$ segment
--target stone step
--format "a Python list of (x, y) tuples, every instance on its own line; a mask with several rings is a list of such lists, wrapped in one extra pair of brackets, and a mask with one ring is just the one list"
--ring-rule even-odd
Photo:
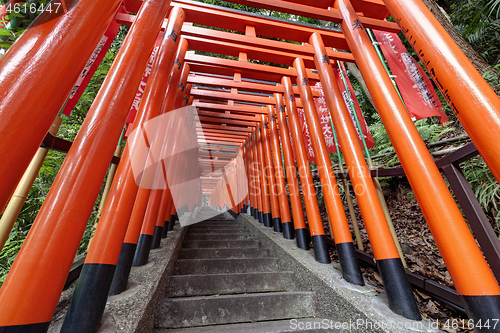
[(216, 234), (200, 234), (194, 233), (196, 234), (187, 233), (189, 234), (186, 234), (185, 240), (220, 240), (218, 241), (225, 240), (231, 241), (234, 240), (252, 240), (256, 238), (252, 235), (246, 234), (247, 235), (229, 234), (224, 233)]
[(259, 248), (259, 242), (256, 240), (246, 240), (230, 241), (224, 240), (220, 241), (214, 240), (185, 240), (183, 243), (183, 248), (242, 248)]
[(179, 259), (192, 259), (215, 258), (254, 258), (265, 257), (269, 255), (269, 250), (262, 248), (246, 248), (248, 249), (234, 248), (219, 249), (215, 248), (192, 248), (190, 249), (182, 248), (179, 253)]
[(235, 235), (250, 235), (250, 231), (246, 229), (240, 229), (242, 230), (236, 229), (229, 229), (231, 230), (225, 229), (219, 229), (215, 230), (207, 229), (206, 230), (202, 229), (195, 230), (189, 230), (189, 228), (186, 234), (189, 235), (199, 235), (197, 234), (206, 235), (216, 235), (225, 234), (230, 235), (228, 234)]
[(267, 293), (213, 296), (207, 296), (167, 299), (160, 302), (157, 322), (158, 328), (175, 328), (250, 322), (298, 318), (305, 318), (314, 316), (315, 308), (315, 300), (313, 292), (271, 292)]
[(222, 225), (218, 224), (208, 225), (200, 225), (194, 224), (189, 226), (189, 230), (201, 230), (214, 229), (212, 230), (218, 229), (216, 230), (223, 229), (228, 229), (228, 230), (232, 229), (241, 230), (246, 230), (243, 226), (235, 224)]
[(174, 273), (176, 275), (189, 275), (212, 274), (244, 273), (267, 272), (275, 272), (279, 271), (278, 258), (258, 258), (256, 259), (181, 259), (176, 262)]
[(175, 275), (171, 277), (170, 284), (169, 297), (204, 296), (220, 294), (228, 294), (277, 291), (294, 290), (293, 276), (291, 272), (266, 272), (264, 273), (244, 273), (222, 274), (198, 275)]
[(193, 225), (213, 224), (236, 224), (241, 225), (243, 224), (239, 221), (233, 220), (220, 220), (208, 219), (199, 222)]
[(222, 229), (235, 230), (233, 229), (239, 230), (237, 229), (247, 230), (241, 225), (232, 223), (230, 224), (215, 223), (217, 224), (192, 224), (189, 229), (194, 230), (199, 230), (197, 229), (203, 230), (210, 229), (214, 228), (218, 230)]
[(348, 330), (341, 329), (342, 325), (338, 322), (332, 321), (328, 319), (314, 318), (305, 318), (301, 319), (281, 320), (263, 322), (246, 323), (223, 325), (219, 325), (189, 328), (167, 329), (157, 329), (155, 333), (239, 333), (288, 333), (292, 332), (309, 333), (348, 333)]

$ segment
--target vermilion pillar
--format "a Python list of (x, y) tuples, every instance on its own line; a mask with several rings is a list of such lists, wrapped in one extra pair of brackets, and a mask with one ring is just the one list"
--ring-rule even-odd
[(263, 222), (265, 226), (269, 227), (273, 227), (272, 214), (271, 215), (270, 204), (269, 183), (266, 174), (266, 167), (264, 147), (264, 140), (262, 130), (262, 123), (256, 131), (257, 137), (257, 151), (259, 163), (260, 164), (261, 194), (263, 206), (262, 205), (263, 218)]
[[(355, 12), (348, 0), (337, 0), (335, 5), (343, 16), (342, 29), (353, 55), (362, 74), (396, 152), (444, 260), (458, 293), (464, 301), (468, 314), (474, 321), (500, 318), (500, 288), (468, 228), (457, 206), (428, 151), (376, 54), (370, 41)], [(399, 309), (400, 303), (396, 304), (394, 299), (391, 307), (396, 313)], [(455, 240), (460, 240), (460, 246), (457, 246)]]
[[(332, 121), (335, 128), (342, 151), (347, 164), (350, 177), (359, 206), (381, 275), (389, 281), (384, 284), (389, 298), (397, 298), (400, 311), (411, 318), (419, 319), (420, 315), (409, 283), (406, 277), (405, 271), (389, 228), (373, 182), (359, 143), (357, 133), (341, 92), (336, 82), (332, 67), (326, 55), (326, 51), (321, 36), (315, 33), (309, 39), (315, 50), (314, 60), (321, 80), (329, 110), (332, 115)], [(401, 286), (395, 287), (389, 283), (393, 280)], [(404, 294), (399, 293), (404, 290)], [(354, 247), (352, 251), (354, 256)], [(393, 262), (388, 264), (389, 260)]]
[[(264, 147), (264, 151), (266, 166), (266, 177), (268, 180), (271, 206), (272, 214), (272, 221), (273, 227), (275, 232), (282, 232), (282, 223), (279, 204), (278, 197), (278, 192), (279, 190), (277, 186), (275, 174), (276, 174), (275, 167), (273, 164), (272, 154), (270, 145), (269, 126), (265, 115), (261, 114), (262, 134), (262, 138)], [(273, 107), (268, 105), (268, 109)]]
[(261, 175), (262, 173), (261, 169), (261, 165), (258, 154), (258, 142), (257, 135), (255, 127), (252, 132), (253, 154), (254, 174), (255, 190), (258, 206), (258, 218), (260, 223), (264, 223), (263, 210), (263, 187), (261, 183), (262, 179)]
[[(351, 233), (345, 213), (326, 144), (317, 111), (314, 102), (312, 92), (306, 75), (306, 71), (302, 58), (297, 58), (294, 62), (294, 66), (297, 71), (297, 83), (299, 87), (300, 94), (305, 116), (309, 131), (313, 150), (318, 171), (322, 186), (325, 203), (330, 222), (330, 227), (332, 231), (342, 270), (343, 276), (348, 282), (359, 285), (364, 285), (363, 279), (355, 253)], [(323, 236), (318, 238), (318, 242), (326, 242)]]
[(254, 217), (254, 208), (255, 204), (254, 202), (252, 185), (251, 184), (253, 179), (252, 176), (251, 163), (252, 165), (251, 156), (250, 135), (248, 133), (245, 145), (245, 155), (246, 169), (248, 181), (248, 191), (249, 205), (250, 215)]
[(316, 193), (303, 138), (297, 111), (295, 99), (293, 92), (291, 80), (287, 77), (283, 77), (282, 81), (285, 91), (288, 113), (288, 118), (293, 140), (298, 169), (307, 216), (316, 260), (322, 263), (331, 263), (328, 251), (328, 246), (325, 241), (325, 234), (317, 200)]
[[(119, 7), (121, 0), (111, 0), (103, 3), (90, 0), (66, 0), (65, 5), (71, 9), (65, 14), (61, 5), (59, 11), (44, 11), (10, 48), (6, 54), (0, 58), (0, 127), (0, 180), (2, 186), (0, 192), (0, 211), (3, 209), (31, 161), (78, 78), (81, 72)], [(4, 326), (1, 318), (0, 327)]]
[(244, 145), (243, 143), (242, 154), (244, 162), (244, 169), (246, 173), (248, 187), (247, 188), (248, 191), (244, 201), (243, 210), (242, 212), (246, 214), (248, 211), (248, 206), (251, 194), (250, 193), (250, 187), (249, 189), (251, 179), (250, 178), (250, 174), (248, 156), (248, 151), (247, 147), (248, 141), (246, 139)]
[[(62, 327), (61, 332), (96, 332), (104, 309), (125, 234), (132, 207), (131, 201), (135, 198), (138, 189), (138, 185), (132, 171), (131, 162), (132, 157), (131, 151), (137, 152), (144, 137), (142, 130), (145, 123), (159, 115), (169, 76), (179, 38), (170, 32), (179, 30), (185, 17), (183, 10), (176, 6), (171, 12), (166, 31), (152, 69), (151, 76), (146, 87), (142, 101), (133, 126), (133, 130), (138, 129), (140, 135), (130, 135), (110, 192), (87, 255), (86, 260)], [(153, 168), (146, 168), (143, 173), (142, 179), (154, 177), (154, 173), (149, 171)]]
[(172, 229), (170, 227), (170, 221), (172, 218), (173, 208), (174, 210), (173, 200), (169, 189), (168, 192), (168, 202), (166, 211), (165, 216), (165, 223), (164, 228), (162, 234), (162, 238), (166, 238), (169, 230), (170, 230), (174, 229), (172, 224)]
[[(310, 233), (306, 225), (297, 175), (297, 171), (294, 160), (290, 134), (283, 99), (281, 94), (275, 94), (276, 102), (276, 108), (279, 130), (287, 179), (290, 201), (292, 208), (293, 221), (295, 230), (297, 246), (302, 249), (306, 250), (310, 250)], [(292, 107), (291, 103), (288, 107)]]
[[(161, 227), (156, 228), (156, 216), (160, 202), (162, 189), (151, 189), (147, 203), (147, 207), (142, 214), (144, 220), (142, 226), (133, 261), (132, 266), (140, 266), (147, 263), (155, 232), (157, 233), (157, 240), (161, 239)], [(178, 70), (178, 66), (174, 64), (174, 68), (170, 77), (168, 88), (166, 92), (167, 100), (170, 95), (175, 95), (170, 106), (164, 102), (162, 106), (162, 113), (164, 114), (173, 110), (180, 106), (182, 101), (184, 87), (186, 87), (187, 77), (191, 67), (187, 64), (182, 65), (184, 62), (184, 56), (189, 45), (185, 39), (181, 39), (176, 56), (182, 67), (182, 72)], [(157, 128), (158, 134), (157, 139), (160, 143), (154, 145), (159, 147), (162, 152), (157, 155), (153, 152), (153, 156), (166, 156), (170, 156), (173, 149), (173, 143), (166, 140), (172, 137), (171, 133), (176, 126), (179, 134), (178, 139), (183, 139), (182, 130), (189, 132), (188, 126), (192, 125), (185, 122), (185, 117), (181, 117), (184, 122), (176, 122), (170, 119), (168, 128), (163, 129)], [(164, 160), (157, 163), (156, 170), (156, 177), (154, 184), (166, 183), (167, 168), (172, 167), (173, 161), (167, 165)], [(140, 188), (139, 192), (146, 189)]]
[[(111, 286), (109, 291), (111, 295), (117, 294), (125, 290), (132, 264), (138, 245), (151, 190), (146, 188), (137, 188), (132, 210), (129, 214), (129, 220), (126, 226), (126, 232), (121, 249), (119, 258)], [(163, 83), (166, 84), (165, 80), (171, 81), (171, 85), (167, 86), (166, 93), (167, 96), (177, 93), (177, 86), (179, 78), (181, 74), (181, 70), (178, 65), (170, 66), (175, 61), (171, 60), (169, 64), (171, 71), (164, 70), (172, 74), (167, 77), (163, 77)], [(172, 46), (179, 44), (176, 53), (172, 59), (176, 59), (182, 64), (185, 53), (187, 49), (187, 42), (183, 40), (179, 43), (174, 42)], [(176, 123), (177, 119), (172, 119), (171, 126), (167, 131), (176, 130), (178, 127)], [(179, 29), (182, 23), (182, 19), (178, 18), (178, 26), (166, 27), (173, 30)], [(159, 108), (164, 108), (158, 100), (154, 106), (157, 113)], [(146, 236), (143, 236), (140, 242), (142, 248), (145, 241)], [(166, 39), (165, 42), (173, 43), (172, 39)], [(132, 170), (128, 170), (130, 178)], [(129, 191), (125, 195), (132, 195)]]
[[(170, 190), (168, 185), (167, 183), (167, 188), (163, 191), (156, 224), (157, 226), (160, 225), (162, 226), (162, 229), (161, 238), (166, 238), (168, 231), (168, 220), (167, 216), (170, 217), (171, 202), (170, 204), (171, 197)], [(153, 244), (156, 244), (155, 240), (153, 240)], [(163, 224), (160, 223), (162, 223), (163, 220)]]
[(249, 172), (250, 176), (249, 189), (251, 196), (251, 204), (252, 206), (251, 213), (254, 218), (257, 219), (259, 218), (258, 213), (259, 212), (258, 207), (258, 199), (256, 193), (256, 182), (255, 169), (254, 167), (255, 163), (253, 151), (253, 145), (254, 141), (253, 138), (253, 134), (248, 134), (248, 145), (249, 167)]
[[(88, 114), (52, 186), (32, 228), (7, 278), (0, 291), (0, 330), (22, 332), (45, 332), (51, 320), (72, 263), (115, 149), (115, 144), (118, 140), (157, 36), (169, 5), (169, 1), (161, 2), (151, 0), (144, 2)], [(92, 8), (99, 13), (103, 10), (102, 4), (80, 1), (84, 12), (77, 18), (73, 17), (74, 9), (59, 19), (41, 26), (45, 29), (61, 20), (77, 20), (73, 23), (81, 25), (84, 32), (94, 31), (92, 27), (87, 31), (86, 25), (98, 24), (102, 14), (94, 14)], [(73, 57), (68, 57), (60, 63), (64, 76), (74, 69), (68, 70), (64, 64), (68, 61), (74, 68)], [(31, 102), (24, 103), (20, 98), (14, 102), (23, 105), (31, 112), (36, 112), (37, 108), (29, 106)], [(45, 46), (51, 48), (57, 53), (62, 52), (60, 42)], [(33, 100), (33, 95), (26, 94), (29, 83), (19, 87), (24, 95)], [(46, 66), (51, 70), (60, 71), (46, 64), (44, 58), (36, 66)], [(33, 84), (39, 85), (35, 90), (47, 88), (30, 76)], [(22, 126), (31, 131), (39, 125), (32, 127), (25, 122)], [(46, 77), (44, 70), (30, 73)], [(93, 300), (85, 305), (93, 312)], [(11, 112), (16, 110), (2, 106), (2, 111)], [(47, 104), (42, 103), (38, 100), (39, 107), (48, 108)], [(48, 54), (46, 59), (52, 62), (57, 61)], [(103, 255), (108, 255), (108, 250), (101, 248)], [(104, 272), (108, 272), (108, 266), (101, 266)], [(30, 36), (37, 28), (22, 36)], [(43, 42), (34, 38), (35, 44)], [(76, 47), (74, 52), (78, 54), (80, 49)], [(21, 59), (30, 64), (30, 59)], [(99, 264), (108, 262), (102, 261), (95, 261)], [(85, 20), (87, 13), (92, 16)], [(33, 113), (34, 120), (39, 117)], [(81, 39), (81, 35), (72, 37)], [(68, 44), (70, 49), (75, 45)], [(41, 38), (46, 42), (44, 34)], [(119, 241), (120, 247), (123, 236)], [(57, 105), (58, 110), (62, 103)]]
[[(275, 108), (269, 105), (268, 106), (268, 111), (270, 134), (272, 149), (272, 156), (276, 180), (276, 188), (279, 200), (283, 233), (283, 236), (287, 239), (294, 239), (294, 227), (291, 218), (284, 173), (283, 170), (283, 165), (281, 155), (281, 150), (277, 125), (277, 120)], [(282, 105), (281, 96), (275, 96), (276, 100), (280, 99), (280, 105)]]
[(252, 197), (251, 188), (250, 181), (251, 183), (250, 164), (250, 144), (250, 140), (247, 136), (247, 138), (245, 141), (245, 164), (247, 179), (247, 192), (248, 190), (246, 201), (245, 199), (246, 205), (245, 214), (246, 212), (247, 214), (250, 209), (250, 215), (253, 215), (251, 211), (252, 205)]
[[(462, 124), (497, 180), (500, 181), (500, 157), (498, 153), (500, 149), (500, 99), (483, 78), (480, 74), (422, 1), (418, 0), (384, 0), (384, 2), (429, 73)], [(484, 129), (484, 124), (488, 124), (488, 130)]]
[[(155, 225), (151, 247), (151, 249), (159, 248), (164, 233), (164, 229), (168, 229), (168, 225), (165, 227), (165, 212), (168, 205), (168, 200), (171, 194), (167, 181), (166, 183), (166, 188), (159, 193), (160, 197), (154, 200), (158, 200), (158, 210), (156, 214), (152, 210), (150, 217), (155, 219)], [(187, 106), (189, 94), (192, 86), (186, 84), (188, 75), (190, 71), (190, 67), (188, 64), (184, 63), (180, 76), (180, 80), (176, 78), (172, 79), (175, 75), (171, 75), (170, 82), (175, 82), (177, 93), (173, 102), (173, 107), (165, 104), (162, 107), (162, 112), (168, 112), (169, 109), (174, 110), (182, 107)], [(168, 170), (169, 167), (178, 168), (180, 165), (172, 163), (173, 165), (163, 166), (161, 172)], [(169, 94), (167, 88), (167, 97)], [(148, 216), (148, 212), (146, 212), (146, 216)], [(181, 49), (184, 46), (180, 45)], [(170, 138), (173, 136), (167, 136)], [(165, 144), (169, 144), (166, 141)], [(164, 173), (165, 175), (169, 173)]]

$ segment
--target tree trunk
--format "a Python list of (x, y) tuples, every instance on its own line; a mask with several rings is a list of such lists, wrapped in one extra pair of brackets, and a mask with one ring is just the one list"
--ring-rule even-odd
[(346, 62), (347, 68), (360, 84), (365, 94), (375, 110), (377, 110), (375, 106), (372, 98), (369, 92), (365, 82), (356, 64), (354, 63)]
[[(459, 32), (455, 28), (446, 13), (436, 2), (436, 0), (423, 0), (424, 3), (429, 9), (436, 18), (467, 57), (479, 72), (483, 75), (489, 70), (490, 66), (465, 40)], [(491, 87), (497, 94), (500, 93), (500, 87), (496, 85)]]

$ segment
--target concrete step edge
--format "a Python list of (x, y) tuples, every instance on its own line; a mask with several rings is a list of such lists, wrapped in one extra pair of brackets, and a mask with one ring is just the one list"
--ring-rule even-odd
[[(321, 318), (311, 318), (294, 319), (257, 322), (206, 326), (189, 328), (169, 329), (156, 329), (155, 333), (240, 333), (267, 333), (271, 332), (276, 333), (294, 332), (307, 333), (347, 333), (347, 330), (342, 330), (340, 327), (342, 327), (341, 323)], [(321, 324), (314, 328), (315, 323), (319, 322)], [(313, 329), (308, 329), (305, 327), (313, 327)], [(339, 329), (334, 328), (339, 327)]]
[(297, 318), (305, 318), (313, 316), (316, 311), (316, 299), (313, 292), (291, 291), (289, 292), (275, 292), (212, 296), (200, 296), (172, 298), (161, 301), (157, 319), (158, 326), (164, 328), (174, 328), (204, 326), (210, 325), (278, 320)]

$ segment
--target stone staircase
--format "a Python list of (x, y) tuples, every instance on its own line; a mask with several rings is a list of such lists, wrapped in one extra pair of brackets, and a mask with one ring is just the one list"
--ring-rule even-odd
[[(156, 332), (286, 332), (295, 331), (294, 327), (307, 327), (314, 319), (316, 306), (314, 293), (295, 290), (293, 273), (280, 266), (279, 258), (270, 257), (267, 249), (261, 247), (258, 241), (238, 222), (224, 214), (208, 220), (189, 226), (169, 285), (168, 298), (160, 302), (159, 310), (156, 320)], [(319, 330), (299, 330), (303, 332), (316, 332)], [(331, 332), (322, 328), (321, 332)]]

